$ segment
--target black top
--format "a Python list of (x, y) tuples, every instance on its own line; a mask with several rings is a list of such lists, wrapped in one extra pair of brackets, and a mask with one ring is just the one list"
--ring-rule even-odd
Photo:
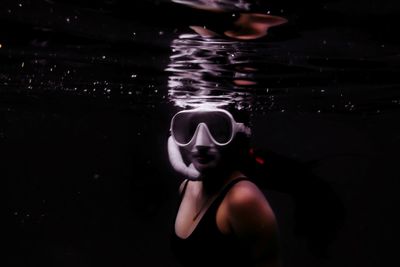
[[(178, 237), (173, 229), (171, 243), (172, 251), (180, 263), (185, 267), (210, 266), (248, 267), (252, 266), (250, 262), (250, 251), (233, 235), (227, 235), (220, 232), (216, 223), (216, 213), (223, 199), (232, 186), (238, 182), (244, 180), (249, 180), (244, 177), (233, 180), (227, 184), (205, 213), (191, 235), (185, 239)], [(181, 201), (186, 189), (187, 181), (181, 195)]]

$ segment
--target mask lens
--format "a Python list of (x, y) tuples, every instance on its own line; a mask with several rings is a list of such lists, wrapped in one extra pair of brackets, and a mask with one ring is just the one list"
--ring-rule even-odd
[(189, 113), (178, 113), (174, 118), (172, 125), (172, 132), (174, 137), (177, 142), (181, 144), (185, 144), (189, 143), (193, 136), (195, 132), (198, 125), (194, 119), (193, 121), (193, 115), (195, 114)]
[(231, 140), (233, 130), (232, 127), (232, 122), (230, 117), (226, 114), (222, 112), (210, 112), (210, 113), (206, 115), (206, 119), (204, 121), (214, 139), (219, 143), (225, 143)]
[(201, 112), (197, 111), (193, 112), (178, 113), (174, 118), (172, 125), (172, 130), (174, 137), (177, 142), (181, 144), (185, 144), (189, 143), (195, 133), (197, 128), (200, 123), (205, 123), (211, 134), (214, 139), (219, 143), (225, 143), (231, 140), (233, 130), (232, 121), (230, 117), (226, 114), (222, 112), (216, 111), (203, 111)]

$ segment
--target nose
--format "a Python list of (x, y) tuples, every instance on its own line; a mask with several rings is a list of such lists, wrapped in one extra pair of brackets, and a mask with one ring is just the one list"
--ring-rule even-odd
[(204, 123), (200, 123), (198, 127), (197, 134), (196, 134), (194, 146), (197, 147), (209, 147), (213, 146), (213, 142), (211, 138), (208, 130), (206, 125)]

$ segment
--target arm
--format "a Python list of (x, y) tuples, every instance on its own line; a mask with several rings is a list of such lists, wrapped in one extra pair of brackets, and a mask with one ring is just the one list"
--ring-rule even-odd
[(250, 250), (252, 254), (252, 261), (259, 267), (280, 267), (281, 265), (279, 253), (278, 232), (275, 216), (268, 202), (261, 191), (257, 187), (256, 185), (248, 181), (244, 181), (236, 185), (229, 193), (228, 205), (229, 213), (229, 222), (231, 229), (244, 243)]

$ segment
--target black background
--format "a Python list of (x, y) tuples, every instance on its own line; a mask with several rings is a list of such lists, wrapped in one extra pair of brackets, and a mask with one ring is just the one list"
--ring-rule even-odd
[[(202, 13), (161, 1), (44, 1), (2, 1), (0, 8), (1, 79), (0, 94), (0, 174), (5, 182), (5, 216), (8, 227), (3, 227), (7, 249), (6, 266), (178, 266), (169, 250), (168, 240), (173, 221), (179, 181), (167, 161), (166, 144), (169, 122), (173, 109), (165, 99), (167, 76), (163, 71), (168, 61), (170, 43), (175, 33), (185, 29), (193, 20), (204, 19)], [(399, 109), (395, 106), (380, 105), (378, 100), (377, 107), (363, 112), (326, 113), (306, 112), (281, 112), (277, 110), (254, 116), (254, 144), (262, 150), (275, 152), (302, 162), (316, 162), (311, 169), (318, 178), (317, 182), (292, 172), (291, 176), (264, 190), (276, 212), (281, 231), (283, 252), (286, 266), (375, 266), (396, 265), (397, 217), (398, 204), (397, 187), (400, 140)], [(328, 32), (332, 41), (336, 39), (335, 33), (348, 29), (353, 39), (362, 42), (363, 57), (384, 59), (383, 65), (398, 62), (399, 41), (395, 21), (399, 14), (399, 4), (394, 1), (310, 1), (291, 3), (287, 1), (271, 1), (271, 13), (283, 11), (292, 23), (282, 33), (272, 31), (271, 36), (277, 41), (308, 36), (310, 43), (315, 42), (306, 33)], [(94, 80), (120, 81), (127, 87), (132, 86), (129, 75), (136, 72), (142, 74), (134, 84), (140, 94), (135, 97), (116, 94), (106, 95), (74, 93), (69, 90), (49, 90), (49, 88), (81, 88)], [(370, 79), (360, 76), (364, 81), (395, 86), (400, 82), (394, 70), (390, 75), (382, 72)], [(61, 83), (57, 75), (43, 70), (53, 64), (58, 64), (61, 73), (70, 68), (80, 69)], [(152, 95), (139, 87), (151, 83), (160, 89)], [(27, 89), (29, 73), (36, 73), (33, 90)], [(43, 65), (28, 65), (35, 57), (47, 59)], [(112, 59), (104, 63), (101, 59), (103, 54)], [(132, 39), (132, 31), (141, 37)], [(336, 215), (341, 223), (335, 224)]]

